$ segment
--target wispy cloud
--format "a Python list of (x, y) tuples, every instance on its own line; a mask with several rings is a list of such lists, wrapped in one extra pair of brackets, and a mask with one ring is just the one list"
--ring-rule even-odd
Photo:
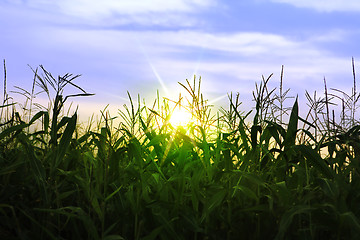
[[(102, 79), (102, 85), (96, 87), (96, 91), (104, 90), (115, 91), (115, 90), (141, 88), (134, 91), (145, 91), (140, 86), (147, 86), (145, 90), (167, 89), (171, 92), (177, 85), (178, 81), (182, 82), (187, 78), (192, 78), (193, 74), (203, 76), (207, 91), (222, 94), (232, 91), (242, 91), (247, 94), (251, 94), (248, 87), (252, 87), (255, 81), (260, 80), (262, 74), (266, 76), (274, 72), (279, 72), (281, 65), (285, 64), (286, 76), (289, 80), (289, 85), (294, 86), (298, 89), (312, 87), (321, 86), (323, 77), (335, 74), (345, 74), (349, 72), (350, 58), (339, 57), (333, 52), (320, 46), (325, 42), (342, 41), (337, 32), (329, 32), (324, 39), (312, 36), (297, 39), (277, 34), (254, 32), (220, 33), (201, 32), (192, 30), (174, 31), (131, 31), (109, 30), (84, 30), (63, 28), (33, 29), (33, 43), (27, 43), (28, 49), (25, 53), (32, 57), (32, 62), (39, 61), (47, 65), (59, 65), (55, 71), (73, 71), (77, 73), (84, 73), (93, 79)], [(87, 86), (95, 88), (98, 83), (94, 80)], [(233, 86), (243, 86), (237, 90)], [(316, 78), (319, 84), (313, 83)], [(45, 36), (47, 41), (41, 41)]]
[(169, 26), (173, 25), (188, 26), (195, 24), (195, 17), (186, 19), (184, 15), (196, 13), (217, 4), (214, 0), (150, 0), (133, 0), (129, 1), (107, 0), (100, 1), (96, 0), (54, 0), (50, 1), (40, 0), (5, 0), (9, 3), (28, 8), (43, 11), (50, 11), (54, 13), (73, 18), (78, 22), (100, 25), (112, 26), (128, 24), (135, 24)]
[[(212, 82), (205, 88), (209, 91), (222, 93), (234, 90), (234, 86), (253, 85), (254, 80), (260, 80), (263, 73), (265, 76), (278, 71), (284, 63), (290, 86), (294, 86), (298, 89), (311, 88), (322, 85), (323, 76), (346, 75), (350, 70), (350, 58), (339, 57), (335, 53), (323, 48), (319, 47), (324, 41), (341, 41), (341, 37), (331, 38), (334, 33), (328, 33), (329, 37), (325, 39), (314, 38), (310, 36), (302, 40), (298, 40), (279, 35), (255, 32), (220, 34), (215, 34), (192, 31), (170, 31), (156, 32), (149, 31), (145, 32), (132, 32), (131, 34), (143, 42), (142, 47), (151, 63), (151, 68), (156, 70), (156, 74), (164, 79), (169, 79), (166, 84), (176, 83), (193, 74), (202, 75), (206, 81)], [(250, 93), (248, 88), (239, 88), (238, 91)], [(183, 74), (179, 76), (179, 72)], [(172, 85), (169, 89), (173, 89)]]
[[(212, 33), (193, 31), (165, 31), (161, 32), (143, 32), (141, 37), (147, 42), (152, 42), (158, 45), (167, 46), (171, 45), (176, 46), (195, 47), (232, 54), (232, 56), (256, 56), (263, 57), (269, 55), (281, 56), (290, 54), (293, 55), (300, 55), (309, 54), (309, 51), (317, 51), (314, 47), (304, 46), (306, 44), (310, 44), (305, 41), (297, 41), (280, 35), (267, 33), (255, 32), (220, 33)], [(156, 34), (157, 38), (153, 38)]]
[(285, 3), (293, 5), (297, 7), (310, 8), (314, 9), (318, 11), (325, 12), (343, 11), (352, 12), (359, 12), (360, 10), (360, 1), (356, 0), (349, 0), (345, 1), (341, 0), (271, 0), (272, 2)]

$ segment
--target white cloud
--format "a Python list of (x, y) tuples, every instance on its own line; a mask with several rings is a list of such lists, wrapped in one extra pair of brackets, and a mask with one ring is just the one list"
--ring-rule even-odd
[[(340, 73), (347, 73), (349, 69), (350, 59), (338, 57), (331, 51), (322, 47), (323, 41), (341, 41), (341, 38), (329, 37), (337, 34), (334, 32), (328, 33), (329, 38), (321, 39), (311, 36), (302, 40), (294, 39), (280, 35), (255, 32), (242, 32), (231, 34), (217, 34), (192, 31), (136, 31), (51, 29), (41, 28), (39, 32), (46, 32), (47, 38), (47, 43), (37, 44), (35, 48), (54, 49), (60, 58), (75, 62), (70, 65), (79, 65), (83, 62), (99, 71), (112, 69), (114, 73), (119, 74), (123, 71), (137, 73), (146, 71), (147, 78), (156, 80), (158, 74), (166, 84), (170, 79), (176, 82), (192, 76), (192, 74), (215, 76), (225, 75), (229, 77), (229, 85), (231, 85), (231, 79), (259, 80), (262, 74), (267, 75), (280, 69), (282, 63), (286, 66), (292, 79), (300, 84), (315, 78), (321, 79), (325, 76)], [(33, 40), (40, 43), (44, 35), (39, 33)], [(85, 69), (79, 71), (84, 73)]]
[(183, 52), (187, 50), (182, 47), (189, 47), (202, 48), (220, 53), (230, 54), (234, 57), (257, 57), (261, 58), (270, 56), (283, 57), (297, 56), (320, 55), (321, 53), (312, 45), (312, 42), (304, 41), (297, 41), (280, 35), (256, 32), (221, 33), (214, 34), (212, 33), (205, 33), (194, 31), (169, 31), (157, 32), (147, 31), (137, 35), (144, 42), (151, 46), (151, 48), (158, 46), (166, 47), (171, 46)]
[[(191, 31), (184, 31), (148, 32), (132, 32), (142, 41), (144, 49), (157, 72), (164, 79), (171, 79), (176, 83), (190, 77), (194, 73), (204, 77), (205, 81), (212, 81), (211, 87), (206, 88), (210, 91), (219, 92), (240, 91), (250, 94), (253, 89), (243, 88), (247, 85), (253, 86), (253, 81), (260, 81), (263, 74), (266, 78), (271, 73), (280, 73), (281, 64), (285, 64), (285, 76), (288, 86), (295, 88), (297, 93), (302, 94), (304, 89), (312, 90), (322, 86), (324, 75), (328, 78), (329, 82), (339, 80), (337, 77), (351, 75), (351, 58), (338, 57), (335, 53), (325, 49), (321, 46), (324, 40), (310, 37), (301, 41), (278, 35), (253, 32), (230, 34), (214, 34)], [(333, 38), (333, 41), (340, 41), (340, 38)], [(276, 76), (274, 81), (278, 81), (280, 77)], [(328, 33), (329, 37), (335, 33)], [(330, 37), (325, 40), (331, 41)], [(184, 74), (179, 77), (179, 73)], [(205, 55), (200, 57), (201, 53)]]
[(272, 0), (270, 1), (281, 3), (285, 3), (293, 5), (297, 7), (311, 8), (316, 10), (318, 11), (325, 12), (342, 11), (355, 12), (360, 11), (360, 1), (356, 0), (345, 0), (347, 1), (341, 0)]
[(149, 12), (189, 12), (193, 11), (198, 7), (208, 7), (215, 3), (213, 0), (197, 0), (193, 1), (189, 0), (123, 0), (104, 0), (100, 1), (96, 0), (54, 0), (50, 1), (46, 0), (28, 0), (22, 1), (6, 0), (9, 2), (13, 2), (19, 4), (24, 4), (31, 7), (40, 8), (54, 7), (57, 6), (63, 11), (68, 13), (89, 15), (108, 14), (115, 12), (123, 14), (133, 14)]
[(62, 0), (57, 3), (63, 7), (64, 11), (69, 10), (77, 14), (94, 15), (103, 14), (107, 15), (113, 12), (124, 14), (135, 14), (151, 12), (189, 12), (193, 11), (197, 7), (201, 7), (208, 6), (211, 2), (205, 0), (192, 2), (188, 0), (172, 0), (168, 1), (160, 0), (133, 0), (129, 1), (107, 0), (99, 1), (95, 0), (91, 1), (87, 0), (68, 0), (64, 1)]
[(195, 24), (195, 17), (185, 20), (184, 15), (198, 12), (215, 5), (215, 0), (209, 0), (128, 0), (55, 0), (51, 1), (45, 0), (28, 0), (22, 1), (18, 0), (14, 1), (7, 0), (8, 3), (29, 7), (36, 10), (53, 12), (51, 13), (58, 14), (70, 17), (79, 22), (91, 24), (112, 26), (121, 24), (136, 23), (147, 25), (174, 25), (187, 26)]
[(353, 31), (351, 32), (340, 29), (334, 29), (327, 32), (323, 32), (320, 34), (315, 34), (309, 37), (308, 40), (309, 41), (314, 43), (317, 42), (321, 43), (334, 42), (340, 42), (350, 38), (353, 37), (354, 34), (357, 34), (357, 31)]

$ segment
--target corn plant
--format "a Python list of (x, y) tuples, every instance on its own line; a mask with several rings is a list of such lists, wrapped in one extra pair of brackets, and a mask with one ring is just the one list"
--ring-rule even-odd
[[(356, 116), (358, 96), (355, 79), (351, 95), (339, 90), (328, 91), (325, 83), (324, 97), (306, 92), (309, 110), (305, 117), (298, 115), (302, 106), (295, 97), (291, 107), (286, 106), (292, 98), (288, 97), (289, 90), (283, 90), (283, 67), (281, 73), (279, 89), (270, 89), (268, 85), (272, 75), (256, 84), (254, 94), (255, 107), (249, 112), (243, 112), (239, 94), (229, 94), (229, 105), (215, 114), (200, 90), (201, 79), (179, 84), (187, 93), (177, 99), (160, 98), (159, 92), (153, 104), (149, 106), (138, 97), (136, 102), (129, 93), (129, 103), (115, 116), (110, 115), (106, 108), (101, 111), (98, 120), (84, 127), (78, 123), (76, 112), (70, 116), (64, 105), (68, 98), (91, 95), (73, 82), (79, 75), (66, 74), (57, 78), (41, 66), (34, 70), (33, 88), (30, 92), (18, 86), (14, 92), (25, 97), (25, 104), (13, 103), (5, 87), (0, 119), (0, 238), (7, 239), (243, 239), (358, 239), (360, 235), (360, 188), (359, 165), (360, 147), (359, 143), (360, 129)], [(190, 112), (194, 120), (180, 126), (172, 125), (171, 116), (179, 106)], [(49, 99), (48, 107), (37, 105), (35, 95), (46, 93)], [(342, 102), (339, 121), (334, 116), (335, 99)], [(81, 93), (65, 96), (64, 89), (71, 86)]]

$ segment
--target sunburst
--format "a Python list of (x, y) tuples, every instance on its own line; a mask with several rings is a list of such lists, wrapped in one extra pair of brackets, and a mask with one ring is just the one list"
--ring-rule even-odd
[(181, 106), (177, 106), (172, 112), (169, 120), (170, 124), (174, 127), (185, 126), (189, 126), (194, 120), (194, 119), (191, 113), (186, 108)]

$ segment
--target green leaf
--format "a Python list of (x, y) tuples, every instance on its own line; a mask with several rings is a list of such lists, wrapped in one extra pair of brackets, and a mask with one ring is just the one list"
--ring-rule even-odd
[(50, 124), (49, 114), (50, 113), (46, 112), (44, 114), (43, 124), (45, 133), (48, 133), (48, 129)]
[(163, 230), (164, 228), (164, 226), (160, 226), (152, 230), (150, 234), (149, 234), (145, 237), (141, 238), (141, 240), (150, 240), (159, 239), (158, 236)]
[(224, 189), (223, 189), (219, 191), (212, 196), (207, 203), (207, 212), (209, 213), (211, 212), (222, 203), (227, 193), (228, 192)]
[(293, 146), (294, 149), (300, 153), (304, 155), (308, 162), (326, 177), (331, 179), (335, 178), (335, 173), (326, 163), (316, 151), (309, 146), (303, 145), (296, 145), (298, 146)]
[(75, 129), (76, 127), (77, 115), (76, 113), (69, 119), (68, 120), (67, 125), (62, 136), (60, 140), (60, 142), (57, 148), (57, 152), (55, 166), (56, 169), (62, 160), (70, 144), (71, 139)]
[(255, 192), (246, 186), (242, 185), (236, 185), (238, 186), (234, 186), (234, 188), (240, 190), (242, 192), (248, 197), (254, 199), (257, 203), (259, 199)]
[(122, 186), (119, 187), (105, 198), (104, 202), (105, 200), (105, 202), (112, 198), (113, 196), (121, 190)]
[(355, 216), (356, 215), (352, 212), (346, 212), (341, 214), (340, 215), (341, 227), (346, 227), (345, 231), (347, 231), (350, 229), (355, 231), (356, 233), (357, 231), (357, 236), (360, 236), (360, 225), (359, 218)]
[(266, 120), (264, 121), (268, 124), (267, 125), (264, 131), (269, 131), (270, 135), (274, 138), (277, 144), (282, 148), (283, 144), (283, 143), (281, 140), (281, 138), (285, 139), (286, 132), (284, 128), (280, 125), (274, 122), (266, 121)]
[(254, 149), (257, 144), (257, 139), (258, 133), (261, 135), (262, 128), (260, 127), (262, 126), (254, 125), (251, 127), (251, 144)]
[[(51, 239), (56, 240), (59, 238), (57, 237), (45, 226), (40, 222), (38, 221), (32, 216), (25, 211), (20, 208), (19, 210), (32, 222), (43, 230), (42, 231), (47, 234), (47, 238)], [(41, 209), (37, 209), (35, 210), (39, 210)]]
[(44, 111), (41, 111), (37, 113), (32, 117), (32, 118), (29, 123), (30, 126), (32, 123), (33, 123), (42, 116), (46, 113), (48, 112)]
[(298, 114), (298, 100), (296, 97), (296, 100), (293, 106), (291, 113), (287, 130), (284, 142), (285, 148), (288, 148), (295, 145), (296, 136), (297, 132), (298, 120), (299, 119)]
[(30, 165), (32, 169), (32, 171), (35, 175), (36, 177), (35, 179), (39, 186), (42, 186), (45, 193), (46, 189), (45, 183), (46, 175), (45, 168), (43, 164), (40, 159), (39, 159), (35, 153), (35, 149), (31, 143), (29, 141), (25, 134), (21, 134), (17, 136), (19, 140), (22, 143), (25, 148), (25, 149), (27, 156), (27, 160), (29, 160)]
[(307, 205), (296, 205), (284, 213), (280, 221), (278, 234), (276, 235), (275, 239), (278, 240), (284, 239), (285, 235), (295, 216), (300, 214), (309, 213), (313, 208)]
[(0, 140), (1, 140), (6, 137), (13, 133), (14, 132), (24, 129), (24, 128), (28, 127), (28, 124), (23, 123), (21, 124), (20, 124), (7, 128), (0, 133)]
[(105, 240), (125, 240), (125, 238), (124, 238), (119, 235), (110, 235), (106, 236), (102, 239)]
[(318, 178), (319, 184), (325, 195), (331, 198), (336, 201), (338, 197), (340, 192), (339, 189), (338, 185), (333, 181), (329, 179), (325, 178)]

